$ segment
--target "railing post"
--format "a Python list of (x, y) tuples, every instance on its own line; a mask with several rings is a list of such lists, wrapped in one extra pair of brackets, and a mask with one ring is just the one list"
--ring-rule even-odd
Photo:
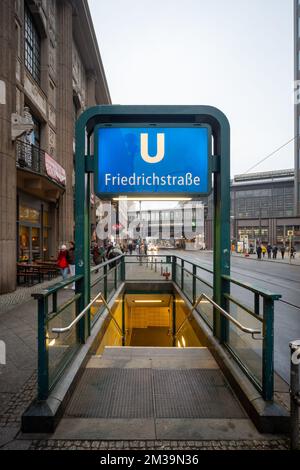
[(104, 268), (104, 297), (106, 301), (107, 299), (108, 286), (107, 273), (107, 265), (104, 265), (103, 270)]
[(192, 288), (192, 292), (193, 304), (195, 304), (197, 295), (196, 288), (196, 280), (197, 270), (197, 266), (193, 264), (193, 271)]
[(299, 416), (300, 394), (299, 374), (300, 360), (300, 340), (296, 340), (289, 343), (291, 355), (290, 378), (290, 424), (291, 428), (290, 433), (290, 440), (291, 450), (300, 450), (299, 421)]
[(181, 262), (181, 290), (184, 291), (184, 259), (182, 259)]
[(273, 401), (274, 381), (274, 300), (271, 298), (264, 297), (263, 306), (263, 353), (262, 376), (262, 392), (264, 400), (269, 401)]
[(57, 292), (54, 292), (52, 295), (52, 311), (55, 312), (57, 311)]
[(117, 260), (114, 272), (114, 287), (116, 291), (117, 289), (117, 278), (118, 266), (118, 262)]
[(172, 256), (172, 281), (176, 283), (176, 256)]
[(39, 297), (38, 300), (38, 400), (46, 400), (48, 396), (49, 388), (49, 368), (48, 345), (48, 325), (47, 321), (48, 309), (48, 297)]
[(176, 347), (176, 301), (175, 296), (173, 296), (172, 307), (172, 346), (175, 347)]
[(121, 281), (124, 282), (125, 280), (125, 256), (123, 256), (121, 260)]
[(255, 293), (254, 296), (254, 312), (258, 315), (259, 315), (260, 307), (260, 297), (258, 293)]

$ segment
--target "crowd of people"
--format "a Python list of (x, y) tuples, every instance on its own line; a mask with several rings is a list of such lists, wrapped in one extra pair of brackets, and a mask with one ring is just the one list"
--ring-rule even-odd
[[(134, 251), (139, 256), (148, 254), (148, 247), (145, 240), (133, 241), (131, 240), (122, 244), (110, 242), (106, 244), (102, 243), (94, 242), (92, 246), (91, 252), (94, 264), (98, 265), (106, 261), (111, 260), (123, 254), (128, 254), (132, 255)], [(58, 253), (57, 260), (57, 265), (60, 271), (63, 281), (67, 279), (68, 275), (75, 275), (75, 243), (69, 240), (68, 245), (62, 244)], [(71, 288), (75, 289), (74, 283)]]
[(269, 242), (267, 245), (263, 244), (261, 244), (257, 245), (256, 250), (257, 257), (258, 259), (262, 259), (266, 257), (266, 254), (268, 259), (277, 259), (277, 256), (280, 251), (282, 261), (285, 257), (286, 252), (291, 258), (295, 258), (295, 256), (296, 250), (294, 246), (288, 247), (282, 244), (279, 248), (276, 244), (272, 246)]
[(109, 260), (121, 255), (122, 254), (128, 254), (132, 255), (135, 250), (137, 255), (147, 255), (148, 249), (147, 243), (144, 240), (136, 241), (129, 240), (129, 241), (122, 244), (114, 244), (111, 242), (106, 245), (95, 242), (92, 248), (92, 252), (93, 260), (94, 264), (97, 265), (107, 260)]

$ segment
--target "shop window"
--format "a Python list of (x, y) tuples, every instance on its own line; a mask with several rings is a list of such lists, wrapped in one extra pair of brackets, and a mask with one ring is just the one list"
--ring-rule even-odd
[(20, 221), (39, 224), (40, 222), (40, 211), (37, 210), (29, 207), (20, 205), (19, 210), (19, 219)]
[(30, 257), (30, 228), (28, 227), (20, 226), (19, 233), (19, 261), (28, 261)]
[(34, 227), (32, 227), (31, 235), (32, 249), (32, 259), (35, 260), (40, 258), (40, 228)]

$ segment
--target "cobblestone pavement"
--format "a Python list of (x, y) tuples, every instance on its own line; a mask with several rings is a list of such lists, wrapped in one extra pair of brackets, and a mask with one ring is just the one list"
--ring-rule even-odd
[(36, 396), (37, 386), (37, 375), (35, 371), (27, 382), (23, 386), (19, 391), (12, 395), (9, 401), (5, 404), (2, 402), (0, 406), (0, 434), (1, 432), (1, 428), (8, 426), (15, 425), (20, 426), (21, 417), (23, 413)]
[(0, 314), (8, 311), (19, 305), (29, 301), (32, 299), (31, 295), (45, 289), (50, 286), (55, 284), (60, 281), (61, 277), (57, 277), (49, 281), (48, 281), (28, 287), (18, 287), (15, 292), (0, 295)]
[(247, 450), (289, 450), (289, 440), (283, 440), (265, 441), (267, 440), (251, 441), (246, 440), (244, 441), (88, 441), (40, 440), (33, 440), (29, 448), (31, 450), (100, 450), (104, 451), (109, 450), (154, 450), (158, 451), (173, 450)]

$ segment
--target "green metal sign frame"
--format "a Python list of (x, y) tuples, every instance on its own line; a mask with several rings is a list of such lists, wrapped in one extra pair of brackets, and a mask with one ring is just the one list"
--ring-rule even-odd
[[(213, 137), (213, 156), (212, 168), (213, 178), (214, 224), (214, 253), (213, 257), (214, 265), (214, 301), (226, 310), (227, 304), (225, 294), (229, 294), (229, 282), (222, 276), (230, 274), (230, 127), (226, 116), (216, 108), (208, 106), (134, 106), (104, 105), (90, 108), (81, 114), (76, 124), (75, 194), (75, 213), (76, 275), (83, 275), (82, 280), (78, 283), (76, 291), (82, 294), (80, 300), (80, 311), (90, 302), (90, 201), (91, 175), (95, 169), (92, 147), (94, 134), (96, 127), (103, 124), (136, 125), (144, 123), (155, 123), (162, 126), (168, 124), (179, 125), (210, 125)], [(227, 320), (215, 311), (214, 316), (214, 335), (222, 342), (226, 341), (228, 325)], [(90, 322), (88, 316), (80, 323), (80, 340), (84, 343), (90, 332)]]

